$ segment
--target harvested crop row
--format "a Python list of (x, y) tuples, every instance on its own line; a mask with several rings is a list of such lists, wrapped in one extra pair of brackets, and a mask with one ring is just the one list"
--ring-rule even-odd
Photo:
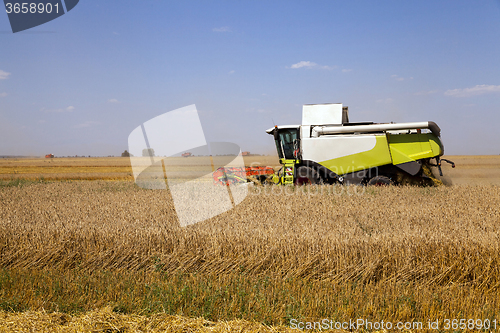
[(310, 187), (257, 187), (234, 209), (213, 218), (185, 228), (180, 227), (168, 191), (144, 190), (129, 182), (86, 181), (41, 183), (20, 182), (0, 189), (0, 310), (21, 312), (29, 310), (57, 311), (67, 313), (83, 313), (110, 305), (115, 313), (148, 314), (164, 313), (203, 318), (215, 321), (241, 319), (276, 325), (289, 325), (292, 318), (312, 320), (327, 318), (342, 320), (369, 318), (376, 320), (421, 320), (450, 318), (458, 313), (468, 318), (498, 319), (498, 289), (500, 285), (499, 254), (500, 187), (494, 186), (461, 186), (430, 188), (408, 187), (373, 188), (332, 186)]
[(226, 322), (222, 321), (215, 323), (199, 318), (188, 318), (164, 314), (157, 314), (151, 317), (136, 315), (128, 315), (114, 312), (109, 307), (96, 310), (77, 316), (72, 316), (62, 313), (47, 313), (42, 311), (38, 312), (31, 311), (20, 314), (4, 313), (0, 312), (0, 331), (14, 331), (59, 332), (129, 332), (200, 332), (239, 332), (243, 333), (272, 332), (293, 332), (297, 331), (284, 327), (268, 327), (258, 323), (241, 320), (237, 320)]
[(337, 281), (349, 280), (374, 281), (385, 279), (400, 281), (421, 281), (425, 283), (474, 283), (487, 287), (500, 283), (499, 261), (500, 187), (461, 187), (423, 188), (401, 187), (363, 189), (364, 193), (352, 194), (350, 188), (323, 186), (324, 194), (300, 190), (285, 195), (272, 188), (254, 191), (235, 209), (203, 222), (186, 228), (179, 228), (173, 203), (167, 191), (144, 190), (125, 182), (62, 183), (36, 184), (30, 186), (3, 188), (0, 193), (0, 268), (73, 268), (77, 266), (81, 269), (152, 270), (159, 266), (167, 273), (181, 272), (227, 273), (242, 269), (253, 274), (265, 274)]

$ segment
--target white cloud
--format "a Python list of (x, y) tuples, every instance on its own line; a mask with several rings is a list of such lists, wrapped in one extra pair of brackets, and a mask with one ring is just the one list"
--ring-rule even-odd
[(6, 72), (2, 70), (0, 70), (0, 80), (2, 80), (7, 79), (10, 75), (11, 73)]
[(231, 70), (228, 74), (234, 74), (235, 72), (235, 70)]
[(301, 61), (299, 63), (293, 64), (290, 68), (294, 69), (303, 68), (301, 67), (311, 68), (317, 66), (317, 64), (313, 62), (307, 61)]
[(213, 28), (212, 31), (217, 32), (231, 32), (231, 29), (227, 26), (223, 26), (225, 27)]
[(118, 103), (120, 102), (116, 99), (109, 99), (108, 102), (111, 103)]
[(314, 68), (323, 69), (333, 69), (336, 67), (317, 65), (319, 64), (309, 61), (301, 61), (297, 63), (290, 66), (291, 69), (307, 68), (310, 69)]
[(342, 72), (346, 73), (352, 71), (352, 69), (342, 69)]
[(9, 95), (5, 92), (1, 92), (3, 93), (0, 93), (0, 98), (2, 98), (7, 96)]
[(40, 111), (55, 113), (71, 112), (76, 108), (73, 106), (69, 106), (65, 108), (53, 109), (48, 109), (44, 107), (41, 108)]
[(391, 75), (391, 79), (392, 78), (398, 81), (411, 80), (414, 78), (412, 77), (408, 78), (404, 78), (394, 74), (395, 75)]
[(443, 94), (447, 96), (460, 97), (467, 97), (485, 94), (490, 93), (500, 93), (500, 85), (477, 85), (475, 86), (470, 88), (458, 89), (448, 90)]
[(100, 122), (92, 121), (86, 121), (86, 122), (78, 124), (72, 127), (77, 128), (85, 128), (100, 124)]

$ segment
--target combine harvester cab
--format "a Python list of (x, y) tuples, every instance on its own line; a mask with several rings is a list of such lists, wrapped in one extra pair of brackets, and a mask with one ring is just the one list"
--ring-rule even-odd
[[(444, 153), (444, 148), (440, 138), (440, 129), (435, 122), (392, 123), (375, 123), (371, 122), (349, 123), (348, 108), (340, 104), (315, 104), (303, 106), (302, 125), (275, 126), (265, 132), (273, 135), (280, 160), (283, 167), (279, 174), (279, 182), (283, 184), (330, 184), (337, 183), (378, 185), (403, 184), (436, 185), (441, 183), (431, 173), (431, 166), (437, 166), (441, 175), (441, 161), (446, 161), (454, 166), (453, 162), (440, 158)], [(435, 159), (435, 164), (431, 164), (431, 159)]]

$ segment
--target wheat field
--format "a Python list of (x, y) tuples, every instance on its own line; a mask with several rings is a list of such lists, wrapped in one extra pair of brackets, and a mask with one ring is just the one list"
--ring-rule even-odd
[[(291, 320), (313, 321), (325, 318), (338, 321), (360, 318), (389, 321), (423, 321), (451, 318), (499, 320), (500, 297), (500, 188), (495, 177), (500, 169), (499, 158), (494, 156), (485, 158), (459, 157), (471, 165), (461, 164), (456, 157), (457, 168), (444, 167), (445, 174), (456, 185), (435, 187), (382, 187), (330, 186), (286, 188), (277, 186), (253, 187), (243, 202), (230, 211), (188, 227), (180, 228), (169, 191), (143, 190), (130, 181), (24, 180), (13, 178), (0, 184), (0, 331), (94, 331), (263, 332), (290, 331)], [(97, 164), (81, 159), (82, 167)], [(477, 176), (482, 172), (491, 178)]]
[[(11, 181), (16, 179), (29, 180), (119, 180), (133, 181), (133, 174), (129, 158), (115, 157), (85, 158), (73, 158), (0, 158), (0, 181)], [(446, 179), (450, 183), (462, 185), (486, 185), (491, 184), (500, 185), (500, 155), (485, 155), (483, 156), (444, 156), (455, 162), (457, 166), (454, 170), (447, 164), (443, 162), (443, 171)], [(277, 156), (244, 156), (245, 165), (262, 166), (270, 166), (278, 169), (280, 165)], [(206, 163), (206, 158), (194, 157), (187, 158), (179, 157), (169, 159), (173, 166), (183, 167), (187, 164), (194, 165)]]
[[(82, 157), (78, 158), (74, 157), (65, 157), (63, 158), (0, 158), (0, 180), (12, 180), (16, 179), (37, 180), (123, 180), (134, 181), (130, 158), (122, 157)], [(193, 168), (206, 166), (211, 167), (210, 163), (207, 165), (207, 157), (198, 157), (185, 158), (181, 157), (167, 158), (171, 168), (174, 172), (179, 168), (194, 167)], [(275, 167), (279, 166), (278, 158), (273, 156), (246, 156), (244, 159), (246, 165), (266, 165)], [(159, 157), (154, 157), (155, 162), (163, 159)], [(219, 159), (228, 159), (219, 157)]]

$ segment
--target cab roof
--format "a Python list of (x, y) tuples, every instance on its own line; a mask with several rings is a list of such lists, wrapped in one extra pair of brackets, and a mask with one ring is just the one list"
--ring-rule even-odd
[(278, 130), (283, 129), (297, 129), (302, 125), (283, 125), (279, 126), (273, 127), (265, 131), (267, 132), (265, 133), (272, 134), (275, 128), (278, 128)]

